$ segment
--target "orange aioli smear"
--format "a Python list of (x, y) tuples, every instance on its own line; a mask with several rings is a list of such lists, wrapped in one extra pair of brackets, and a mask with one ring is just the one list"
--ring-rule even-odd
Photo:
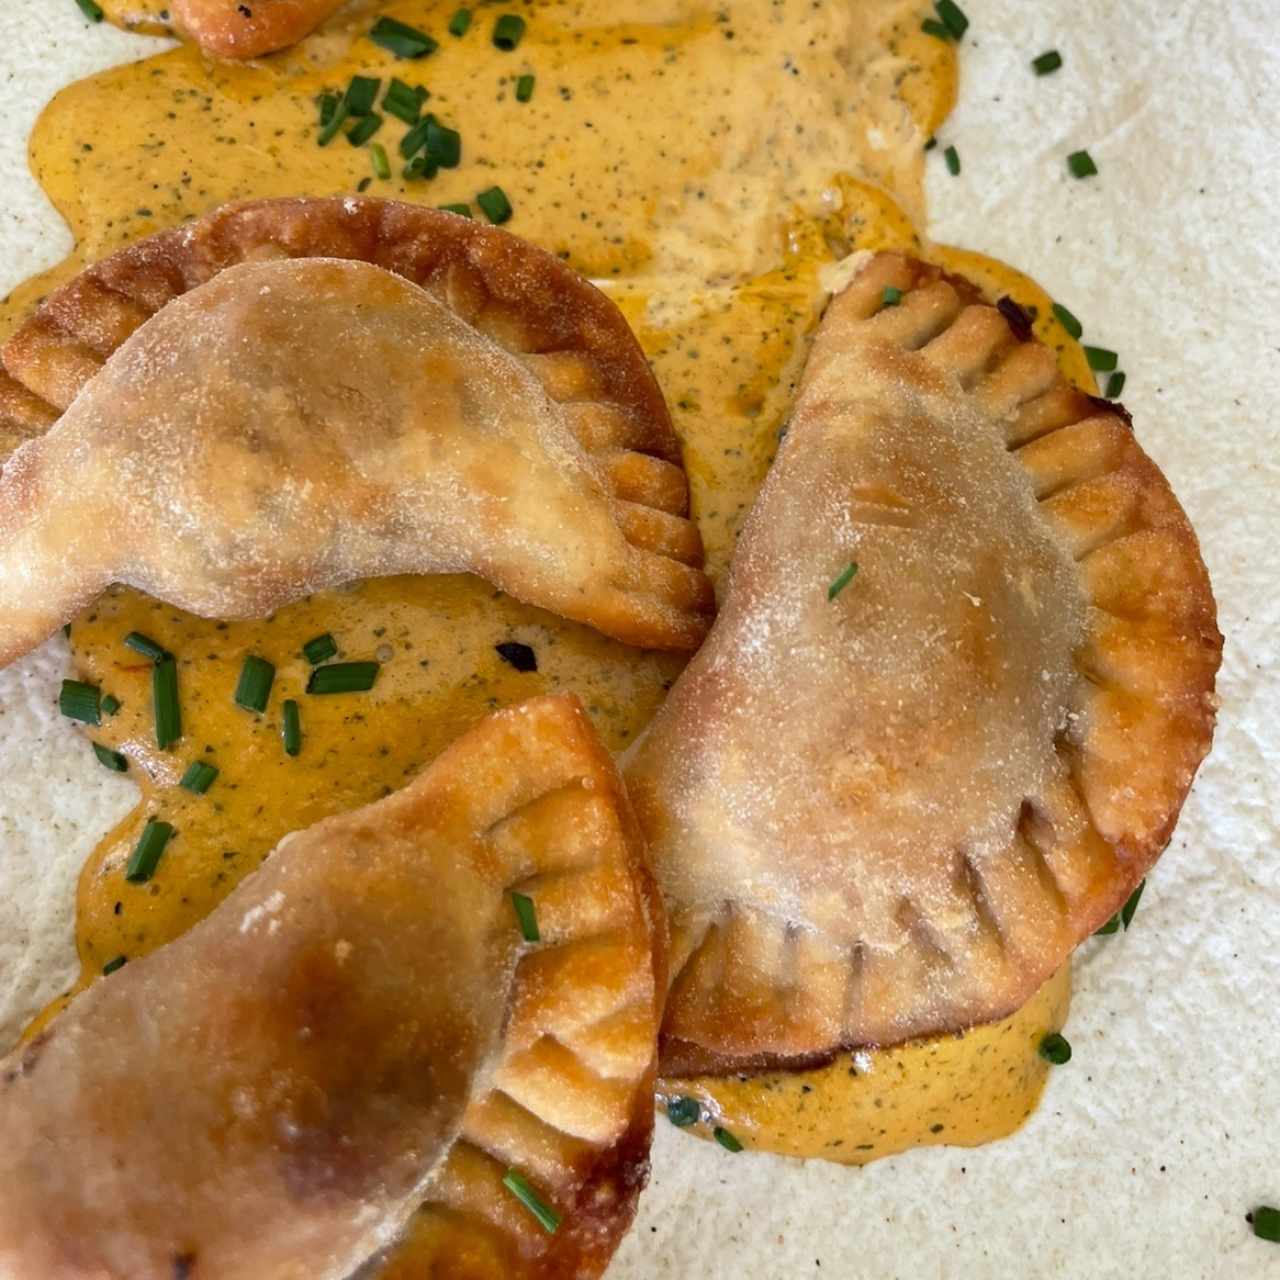
[[(354, 5), (291, 51), (247, 65), (213, 64), (188, 45), (96, 76), (63, 90), (40, 118), (31, 141), (31, 168), (76, 237), (71, 256), (0, 303), (0, 333), (8, 332), (39, 299), (104, 253), (233, 199), (352, 192), (445, 205), (499, 184), (516, 210), (509, 226), (600, 282), (628, 316), (663, 385), (681, 438), (711, 573), (718, 578), (772, 456), (824, 297), (821, 270), (854, 249), (897, 249), (920, 254), (1038, 309), (1037, 329), (1075, 381), (1094, 387), (1080, 348), (1052, 321), (1049, 298), (1026, 277), (989, 258), (928, 243), (922, 236), (924, 141), (943, 123), (956, 97), (955, 51), (918, 29), (926, 8), (912, 0), (856, 0), (819, 7), (797, 0), (734, 7), (732, 18), (693, 0), (618, 0), (603, 23), (596, 0), (543, 0), (527, 6), (528, 34), (513, 54), (493, 48), (485, 9), (462, 40), (446, 33), (452, 1)], [(474, 577), (384, 579), (313, 597), (264, 620), (228, 623), (198, 619), (119, 587), (72, 624), (75, 668), (122, 703), (91, 737), (124, 754), (143, 796), (137, 810), (103, 840), (82, 871), (76, 908), (81, 990), (115, 959), (141, 956), (198, 922), (290, 831), (387, 794), (489, 710), (550, 689), (576, 690), (612, 749), (621, 750), (643, 729), (683, 665), (680, 656), (641, 653), (506, 597)], [(1013, 1018), (967, 1034), (864, 1055), (852, 1076), (848, 1057), (803, 1075), (664, 1082), (663, 1093), (692, 1092), (749, 1146), (857, 1163), (928, 1142), (981, 1143), (1013, 1131), (1034, 1108), (1046, 1074), (1035, 1045), (1065, 1019), (1070, 978), (1065, 970)], [(391, 158), (392, 180), (375, 180), (368, 148), (338, 137), (318, 148), (316, 95), (341, 90), (355, 73), (427, 86), (430, 110), (463, 134), (463, 163), (428, 182), (404, 180), (397, 145), (408, 126), (388, 115), (376, 138)], [(136, 629), (176, 655), (185, 736), (167, 752), (154, 746), (149, 665), (121, 643)], [(309, 697), (301, 645), (324, 631), (334, 634), (343, 658), (383, 662), (371, 693)], [(422, 61), (398, 61), (366, 40), (375, 10), (432, 33), (442, 48)], [(150, 883), (126, 883), (124, 865), (148, 817), (170, 821), (177, 831)], [(278, 668), (269, 705), (261, 717), (236, 706), (232, 695), (242, 660), (254, 653)], [(109, 0), (106, 15), (123, 26), (163, 30), (160, 0)], [(300, 701), (304, 744), (297, 758), (285, 754), (280, 735), (284, 699)], [(176, 784), (195, 759), (221, 770), (206, 795), (193, 795)], [(538, 671), (518, 672), (494, 648), (512, 640), (534, 649)], [(514, 81), (526, 72), (538, 77), (532, 102), (516, 103)], [(44, 1012), (28, 1033), (52, 1017), (74, 991)]]

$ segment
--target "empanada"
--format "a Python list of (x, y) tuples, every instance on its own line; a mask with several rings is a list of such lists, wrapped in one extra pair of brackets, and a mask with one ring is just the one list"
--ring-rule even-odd
[[(628, 1224), (646, 1173), (665, 938), (661, 912), (617, 771), (575, 698), (544, 697), (495, 714), (461, 738), (409, 786), (385, 800), (294, 834), (208, 918), (177, 941), (97, 982), (47, 1029), (0, 1066), (0, 1273), (24, 1276), (340, 1280), (369, 1259), (399, 1275), (395, 1243), (416, 1209), (409, 1275), (596, 1276)], [(560, 1227), (549, 1231), (502, 1182), (513, 1168)], [(121, 894), (147, 892), (121, 881)]]
[(878, 255), (831, 304), (814, 342), (786, 438), (741, 536), (718, 622), (637, 748), (627, 776), (672, 915), (673, 982), (664, 1026), (663, 1071), (695, 1073), (824, 1060), (842, 1046), (887, 1045), (997, 1019), (1016, 1009), (1122, 903), (1164, 847), (1212, 734), (1221, 643), (1210, 586), (1193, 531), (1162, 475), (1138, 445), (1122, 408), (1067, 387), (1046, 347), (1020, 338), (966, 283), (901, 256)]
[(195, 613), (220, 618), (265, 616), (289, 601), (348, 580), (401, 573), (473, 572), (518, 597), (643, 648), (694, 648), (705, 633), (713, 603), (674, 434), (661, 395), (623, 318), (601, 294), (550, 256), (513, 237), (440, 212), (375, 200), (285, 200), (230, 209), (120, 252), (57, 293), (7, 346), (0, 409), (11, 436), (28, 435), (0, 473), (0, 664), (34, 647), (116, 580)]
[(253, 58), (290, 46), (308, 34), (342, 5), (346, 0), (171, 0), (173, 20), (178, 30), (190, 37), (204, 50), (214, 56), (231, 59)]

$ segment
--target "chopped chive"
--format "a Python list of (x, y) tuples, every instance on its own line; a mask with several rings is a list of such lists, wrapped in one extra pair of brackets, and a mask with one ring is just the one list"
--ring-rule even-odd
[(105, 694), (101, 700), (101, 711), (107, 715), (114, 715), (120, 708), (122, 704), (118, 698), (111, 694)]
[(414, 59), (428, 55), (438, 48), (438, 42), (428, 34), (390, 17), (379, 18), (369, 33), (370, 40), (399, 58)]
[(1055, 49), (1045, 52), (1033, 59), (1031, 64), (1037, 76), (1043, 76), (1053, 73), (1062, 66), (1063, 61), (1059, 52)]
[(535, 76), (531, 74), (522, 74), (517, 80), (515, 94), (516, 100), (521, 103), (526, 103), (530, 101), (533, 95), (536, 82)]
[(1274, 1243), (1280, 1243), (1280, 1209), (1264, 1205), (1254, 1209), (1251, 1216), (1253, 1231), (1256, 1237)]
[(101, 971), (104, 976), (108, 976), (123, 967), (127, 962), (127, 957), (123, 955), (118, 955), (103, 965)]
[(526, 30), (526, 23), (522, 17), (512, 14), (504, 14), (498, 18), (493, 31), (492, 42), (498, 49), (509, 52), (514, 50), (519, 44)]
[(382, 180), (388, 180), (391, 176), (390, 166), (386, 151), (382, 144), (374, 142), (369, 145), (372, 166), (376, 177)]
[(700, 1105), (696, 1099), (686, 1096), (671, 1098), (667, 1103), (666, 1110), (668, 1119), (675, 1127), (680, 1128), (688, 1127), (698, 1122), (701, 1114)]
[(430, 179), (435, 177), (438, 172), (437, 166), (430, 162), (425, 154), (419, 154), (411, 159), (402, 171), (402, 175), (405, 180), (412, 181), (423, 178)]
[(383, 117), (376, 113), (370, 113), (359, 120), (346, 134), (348, 140), (352, 146), (362, 146), (377, 133), (383, 123)]
[(1145, 889), (1145, 878), (1129, 897), (1121, 911), (1120, 916), (1123, 927), (1127, 931), (1131, 924), (1135, 915), (1141, 898)]
[(503, 660), (517, 671), (523, 673), (537, 672), (538, 668), (536, 651), (529, 645), (514, 641), (500, 643), (494, 646), (496, 651)]
[(1072, 1051), (1070, 1043), (1059, 1033), (1055, 1032), (1045, 1035), (1039, 1045), (1039, 1052), (1041, 1056), (1053, 1065), (1065, 1065), (1072, 1058)]
[(380, 78), (356, 75), (352, 77), (344, 96), (344, 101), (351, 116), (364, 116), (372, 111), (381, 82)]
[(100, 763), (109, 770), (122, 773), (127, 771), (128, 763), (124, 755), (99, 743), (95, 742), (92, 744), (94, 753)]
[(307, 694), (336, 694), (367, 691), (373, 688), (380, 669), (380, 664), (372, 661), (339, 663), (315, 668), (312, 672), (306, 688)]
[(954, 0), (935, 0), (935, 9), (950, 34), (956, 41), (960, 41), (965, 34), (970, 24), (968, 17)]
[(166, 650), (156, 642), (143, 634), (133, 631), (124, 637), (124, 645), (154, 662), (162, 661), (168, 655)]
[(101, 724), (101, 696), (99, 687), (80, 681), (63, 679), (59, 695), (59, 709), (62, 715), (81, 722), (97, 726)]
[(448, 25), (448, 30), (454, 37), (462, 37), (469, 30), (472, 20), (472, 14), (469, 9), (460, 8), (452, 16)]
[(460, 162), (461, 156), (461, 138), (458, 132), (438, 122), (434, 117), (428, 116), (426, 134), (426, 153), (428, 160), (442, 168), (456, 168)]
[(150, 880), (170, 839), (174, 833), (174, 828), (167, 822), (149, 819), (127, 863), (125, 875), (126, 880), (133, 883), (143, 883)]
[(1106, 399), (1115, 399), (1120, 396), (1123, 391), (1126, 380), (1126, 374), (1122, 371), (1117, 371), (1111, 374), (1106, 386), (1105, 395)]
[(720, 1126), (716, 1126), (713, 1131), (713, 1137), (723, 1148), (732, 1153), (739, 1153), (743, 1150), (742, 1143), (729, 1131)]
[(1108, 349), (1086, 345), (1084, 351), (1090, 368), (1095, 371), (1106, 372), (1114, 371), (1118, 363), (1118, 357), (1117, 353)]
[(539, 942), (541, 938), (536, 916), (535, 904), (531, 898), (518, 892), (512, 891), (511, 896), (513, 906), (520, 928), (522, 936), (526, 942)]
[(76, 0), (77, 5), (86, 19), (91, 22), (96, 23), (103, 21), (105, 11), (93, 0)]
[(412, 126), (419, 122), (422, 105), (429, 95), (425, 88), (411, 86), (396, 78), (392, 78), (382, 101), (383, 110)]
[(933, 18), (926, 18), (921, 25), (921, 29), (924, 33), (944, 41), (950, 42), (952, 38), (951, 33), (944, 23)]
[(322, 129), (317, 138), (318, 145), (322, 147), (326, 146), (331, 142), (347, 119), (350, 113), (350, 106), (344, 97), (338, 104), (327, 123)]
[(248, 655), (244, 660), (234, 695), (234, 700), (236, 704), (247, 710), (259, 713), (265, 712), (276, 670), (272, 663), (255, 655)]
[(1072, 175), (1078, 179), (1083, 179), (1097, 174), (1098, 170), (1095, 163), (1087, 150), (1082, 150), (1070, 154), (1067, 158), (1067, 165)]
[(513, 1168), (508, 1168), (502, 1183), (526, 1208), (549, 1234), (553, 1234), (558, 1230), (561, 1220), (558, 1214), (540, 1198), (524, 1176)]
[(302, 747), (302, 735), (299, 705), (296, 700), (288, 699), (283, 704), (283, 713), (282, 736), (284, 749), (287, 754), (295, 757), (299, 755)]
[(193, 761), (184, 773), (179, 783), (180, 787), (194, 794), (201, 795), (207, 792), (219, 775), (220, 771), (217, 767), (209, 763), (201, 761)]
[(1102, 927), (1095, 931), (1095, 936), (1106, 936), (1114, 934), (1120, 930), (1121, 924), (1120, 914), (1118, 912), (1105, 923)]
[(1052, 305), (1052, 312), (1059, 323), (1072, 339), (1079, 340), (1083, 333), (1083, 327), (1080, 321), (1065, 307), (1055, 301)]
[(470, 205), (465, 203), (453, 203), (439, 206), (439, 210), (455, 214), (455, 215), (468, 218), (472, 217)]
[(894, 286), (885, 286), (882, 295), (881, 302), (882, 306), (887, 307), (897, 306), (901, 302), (903, 295), (902, 290)]
[(407, 160), (425, 146), (432, 117), (428, 116), (420, 121), (404, 135), (399, 145), (400, 153)]
[(327, 632), (310, 639), (302, 647), (302, 653), (306, 660), (313, 666), (319, 665), (337, 654), (338, 647), (331, 633)]
[(177, 664), (171, 656), (167, 656), (153, 667), (152, 680), (154, 727), (157, 746), (162, 749), (166, 749), (181, 738), (182, 732), (180, 708), (178, 696), (178, 683)]
[(497, 185), (479, 193), (476, 197), (476, 202), (492, 224), (499, 225), (508, 221), (513, 216), (513, 210), (508, 198), (503, 190)]
[(953, 145), (947, 147), (944, 152), (944, 157), (948, 171), (953, 176), (958, 176), (961, 171), (961, 161), (956, 147)]
[(926, 152), (932, 151), (937, 147), (938, 143), (936, 136), (931, 136), (925, 143), (923, 149)]
[(849, 562), (841, 572), (829, 585), (827, 592), (829, 602), (834, 600), (852, 580), (858, 571), (858, 565), (854, 562)]
[(339, 106), (340, 98), (335, 92), (324, 92), (318, 97), (319, 115), (319, 121), (322, 128), (330, 123)]

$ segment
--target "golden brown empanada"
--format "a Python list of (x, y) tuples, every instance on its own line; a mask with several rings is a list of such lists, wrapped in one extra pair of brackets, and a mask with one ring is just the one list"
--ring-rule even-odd
[[(665, 977), (663, 919), (619, 776), (575, 698), (539, 698), (494, 715), (462, 737), (401, 793), (286, 838), (267, 862), (191, 933), (95, 984), (41, 1035), (0, 1065), (0, 1268), (5, 1275), (147, 1279), (345, 1277), (374, 1254), (390, 1275), (596, 1276), (628, 1224), (647, 1171), (659, 1001)], [(502, 1183), (512, 1168), (562, 1225), (550, 1233)], [(516, 913), (513, 890), (531, 900), (537, 942)], [(418, 1210), (403, 1267), (394, 1242)], [(181, 857), (180, 831), (165, 856)], [(121, 894), (147, 892), (122, 880)]]
[(307, 35), (343, 4), (346, 0), (172, 0), (172, 14), (175, 26), (211, 55), (231, 59), (248, 59), (288, 47)]
[(226, 211), (116, 254), (55, 295), (7, 347), (0, 403), (12, 434), (28, 436), (0, 472), (0, 664), (37, 645), (115, 580), (196, 613), (223, 618), (265, 616), (290, 600), (353, 579), (400, 573), (475, 572), (511, 594), (644, 648), (694, 648), (705, 632), (713, 602), (672, 429), (659, 391), (623, 318), (603, 296), (553, 258), (516, 239), (449, 214), (375, 201), (274, 201)]
[(811, 352), (787, 435), (740, 539), (719, 620), (638, 747), (627, 776), (672, 916), (673, 981), (663, 1033), (663, 1071), (694, 1073), (823, 1060), (841, 1046), (883, 1045), (992, 1020), (1012, 1012), (1122, 903), (1164, 847), (1212, 734), (1221, 643), (1208, 577), (1192, 529), (1161, 474), (1137, 444), (1123, 409), (1066, 386), (1051, 354), (957, 279), (896, 255), (878, 255), (831, 304)]

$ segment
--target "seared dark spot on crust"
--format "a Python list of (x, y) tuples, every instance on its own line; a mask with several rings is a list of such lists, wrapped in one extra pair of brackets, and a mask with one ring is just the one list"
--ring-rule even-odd
[(997, 309), (1007, 322), (1012, 333), (1019, 342), (1030, 342), (1033, 338), (1032, 318), (1027, 310), (1009, 296), (1003, 296), (996, 303)]
[(520, 672), (525, 673), (538, 671), (537, 658), (534, 649), (528, 645), (518, 642), (501, 642), (494, 647), (503, 660)]
[(193, 1274), (197, 1255), (193, 1250), (179, 1255), (175, 1255), (173, 1259), (173, 1280), (190, 1280)]
[(1101, 413), (1113, 414), (1121, 418), (1131, 430), (1133, 423), (1131, 412), (1118, 400), (1109, 400), (1099, 396), (1087, 395), (1088, 401)]

